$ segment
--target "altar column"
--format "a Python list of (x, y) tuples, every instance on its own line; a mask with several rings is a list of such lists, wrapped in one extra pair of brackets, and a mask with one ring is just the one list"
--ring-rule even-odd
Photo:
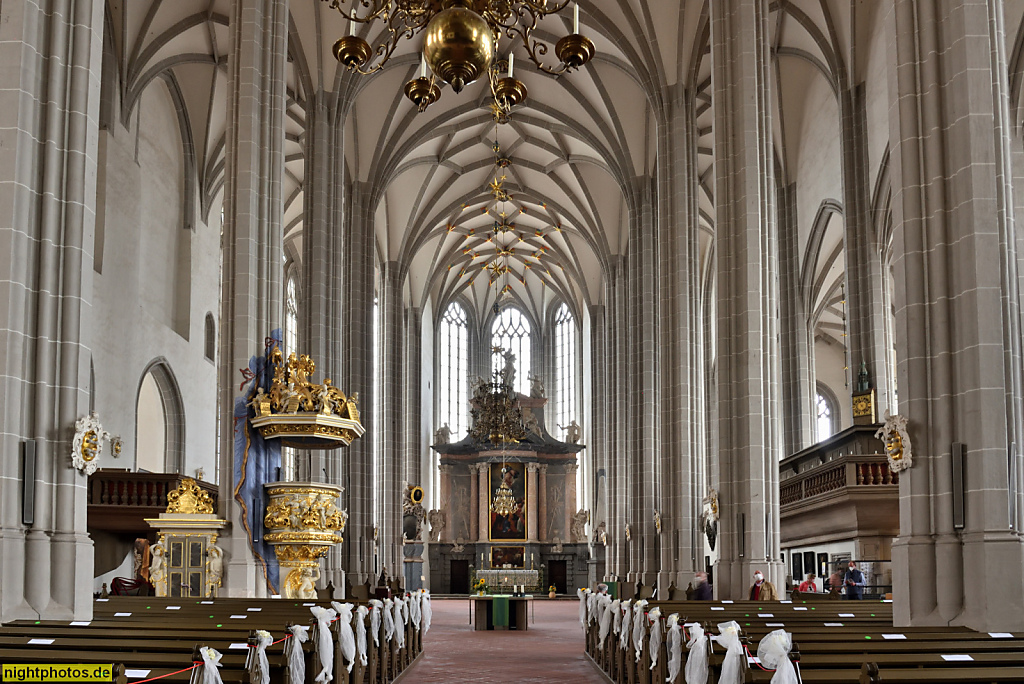
[(489, 541), (488, 529), (489, 527), (489, 500), (488, 483), (489, 465), (485, 463), (476, 465), (479, 469), (479, 482), (478, 489), (479, 493), (478, 506), (478, 526), (479, 542), (485, 542)]
[(438, 541), (443, 542), (449, 542), (453, 541), (452, 529), (453, 525), (453, 512), (451, 504), (451, 481), (453, 465), (439, 465), (440, 479), (440, 495), (438, 508), (444, 516), (445, 524), (439, 536)]
[(468, 466), (469, 470), (471, 487), (470, 502), (470, 508), (469, 533), (470, 539), (474, 540), (478, 539), (479, 535), (478, 513), (479, 509), (479, 481), (477, 475), (478, 467), (475, 463)]
[(539, 464), (535, 463), (527, 463), (527, 485), (528, 489), (527, 494), (527, 541), (534, 542), (539, 538), (537, 533), (538, 515), (538, 497), (537, 493), (538, 475)]
[(547, 489), (546, 482), (548, 465), (544, 464), (539, 464), (538, 513), (538, 527), (536, 536), (538, 541), (546, 541), (547, 537)]
[(575, 462), (566, 466), (565, 479), (565, 518), (566, 542), (571, 543), (575, 541), (586, 541), (572, 539), (572, 525), (576, 504), (576, 474), (578, 466)]

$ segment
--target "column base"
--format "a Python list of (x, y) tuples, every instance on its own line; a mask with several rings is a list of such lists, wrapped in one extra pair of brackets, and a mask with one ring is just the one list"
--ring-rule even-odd
[(7, 528), (0, 528), (0, 598), (0, 623), (23, 619), (38, 619), (39, 615), (30, 605), (25, 596), (25, 534), (23, 530)]

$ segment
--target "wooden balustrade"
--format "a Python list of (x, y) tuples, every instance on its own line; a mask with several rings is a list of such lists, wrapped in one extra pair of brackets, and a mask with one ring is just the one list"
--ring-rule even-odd
[[(174, 473), (143, 473), (114, 469), (101, 469), (89, 476), (88, 491), (88, 524), (89, 528), (125, 532), (144, 532), (150, 529), (144, 518), (155, 517), (166, 509), (168, 493), (175, 490), (182, 479), (181, 475)], [(209, 493), (216, 509), (219, 490), (214, 484), (200, 481), (199, 486)]]

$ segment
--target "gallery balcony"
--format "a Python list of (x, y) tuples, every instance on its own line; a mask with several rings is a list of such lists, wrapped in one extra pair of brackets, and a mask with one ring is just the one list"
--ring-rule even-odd
[(826, 440), (790, 456), (780, 462), (781, 531), (783, 547), (855, 539), (863, 541), (868, 538), (889, 539), (899, 534), (898, 495), (898, 474), (890, 471), (882, 442), (874, 436), (878, 425), (862, 425), (848, 428)]
[[(152, 530), (144, 519), (155, 518), (166, 510), (168, 493), (176, 490), (182, 478), (179, 474), (133, 472), (116, 469), (101, 469), (89, 476), (87, 505), (88, 525), (90, 530), (102, 530), (119, 533), (142, 533), (142, 537)], [(199, 486), (210, 494), (215, 510), (217, 506), (218, 486), (200, 480)]]

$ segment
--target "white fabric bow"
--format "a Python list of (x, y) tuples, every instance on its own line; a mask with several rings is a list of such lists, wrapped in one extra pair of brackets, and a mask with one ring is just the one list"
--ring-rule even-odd
[(432, 610), (431, 599), (429, 591), (423, 590), (421, 609), (422, 617), (422, 630), (425, 635), (430, 628), (432, 616)]
[(726, 649), (726, 654), (719, 679), (719, 684), (743, 684), (743, 669), (742, 664), (743, 650), (739, 635), (740, 625), (734, 621), (718, 624), (720, 635), (711, 637)]
[(403, 648), (405, 645), (405, 634), (403, 614), (404, 601), (399, 598), (395, 598), (393, 604), (394, 621), (393, 630), (398, 648)]
[(599, 643), (603, 645), (610, 631), (613, 616), (611, 609), (611, 599), (606, 595), (601, 595), (598, 601), (598, 609), (600, 613), (599, 625), (600, 629), (599, 634)]
[(218, 668), (221, 667), (220, 661), (223, 655), (211, 647), (202, 647), (200, 651), (203, 661), (203, 684), (223, 684)]
[(367, 657), (367, 635), (365, 619), (370, 610), (365, 606), (359, 606), (356, 610), (356, 640), (357, 656), (361, 665), (366, 666), (368, 662)]
[(674, 682), (680, 671), (682, 663), (682, 630), (679, 624), (679, 617), (678, 613), (672, 613), (667, 620), (667, 636), (666, 643), (668, 663), (668, 675), (666, 681), (670, 684)]
[(338, 619), (338, 641), (340, 650), (347, 664), (347, 669), (350, 673), (354, 665), (356, 650), (355, 636), (352, 627), (352, 616), (354, 605), (350, 603), (340, 604), (342, 603), (332, 601), (331, 605), (337, 613)]
[(639, 600), (634, 604), (633, 627), (633, 640), (635, 652), (635, 661), (638, 663), (642, 655), (644, 627), (643, 623), (644, 617), (644, 608), (649, 603), (645, 600)]
[(613, 634), (618, 635), (620, 631), (622, 619), (621, 600), (617, 599), (612, 601), (610, 609), (612, 613), (612, 628), (611, 630)]
[(707, 638), (700, 623), (691, 623), (686, 625), (689, 630), (690, 638), (686, 645), (689, 650), (684, 675), (686, 684), (706, 684), (708, 677), (708, 661)]
[(656, 607), (647, 614), (651, 624), (650, 633), (650, 644), (651, 664), (649, 669), (653, 670), (656, 666), (660, 653), (662, 638), (661, 612), (659, 607)]
[(289, 628), (292, 638), (286, 643), (288, 654), (288, 665), (291, 682), (304, 682), (305, 672), (305, 663), (301, 644), (308, 641), (307, 626), (299, 625), (293, 625)]
[(267, 630), (259, 630), (256, 632), (257, 640), (255, 655), (258, 663), (259, 673), (259, 684), (269, 684), (270, 680), (269, 667), (269, 662), (266, 654), (266, 650), (273, 641), (273, 637)]
[(372, 606), (371, 615), (371, 630), (373, 641), (376, 648), (381, 643), (379, 639), (382, 615), (385, 611), (383, 602), (378, 599), (373, 599), (368, 602)]
[(334, 651), (330, 628), (331, 623), (337, 614), (333, 608), (325, 608), (313, 605), (310, 609), (317, 622), (317, 645), (319, 653), (319, 657), (322, 668), (321, 672), (316, 676), (314, 681), (327, 683), (333, 679), (333, 669)]
[(588, 625), (597, 621), (599, 617), (597, 613), (598, 612), (599, 598), (599, 594), (589, 593), (587, 601), (587, 623)]
[(622, 602), (622, 619), (620, 629), (620, 648), (625, 651), (630, 644), (630, 639), (632, 623), (631, 607), (632, 599), (627, 599)]
[(410, 612), (410, 620), (417, 631), (421, 630), (421, 594), (418, 592), (414, 592), (408, 600)]
[(382, 616), (385, 634), (385, 640), (390, 641), (393, 639), (395, 631), (395, 624), (393, 614), (393, 601), (390, 599), (384, 599), (384, 604)]
[(590, 589), (579, 589), (576, 591), (580, 601), (579, 608), (579, 620), (582, 627), (586, 630), (586, 625), (588, 624), (587, 617), (587, 608), (588, 596), (590, 593)]
[(792, 636), (783, 630), (777, 629), (765, 636), (759, 644), (757, 652), (759, 661), (765, 666), (776, 670), (771, 680), (771, 684), (800, 684), (794, 666), (789, 657), (792, 646)]

